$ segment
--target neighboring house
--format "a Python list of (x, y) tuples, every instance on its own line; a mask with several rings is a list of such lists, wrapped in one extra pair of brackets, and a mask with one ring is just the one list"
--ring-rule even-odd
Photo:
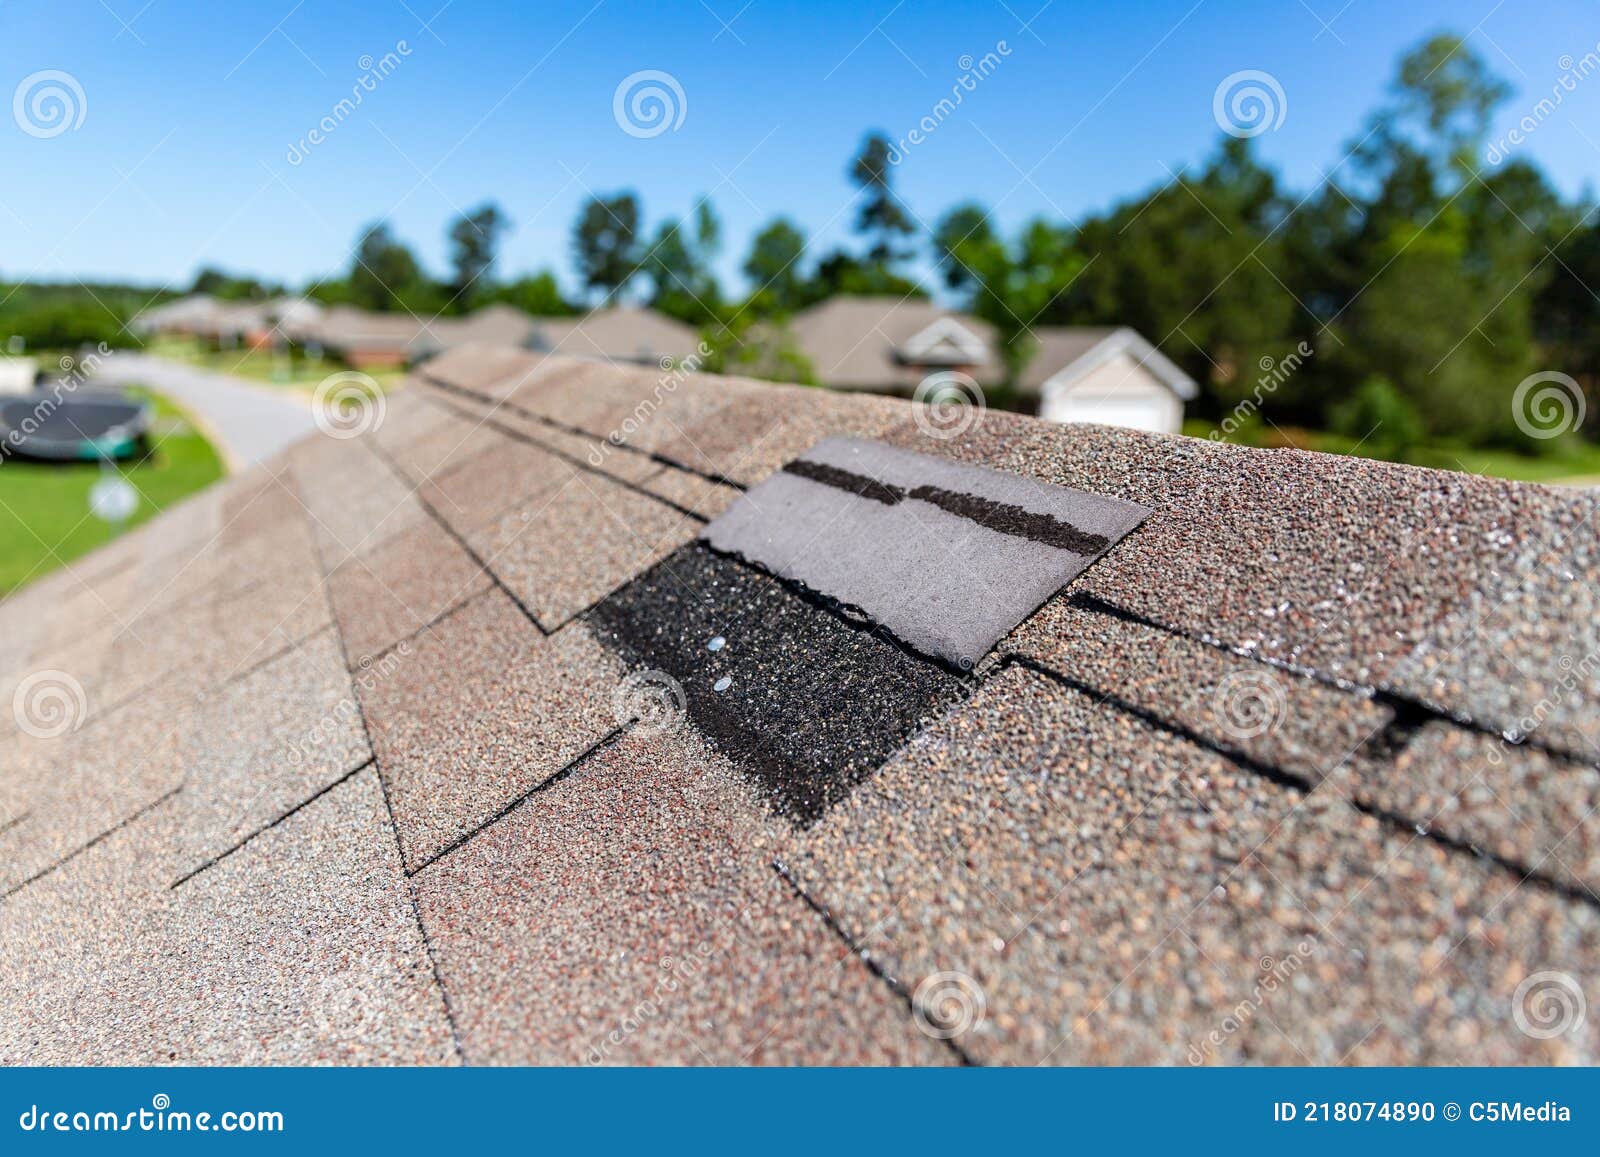
[(407, 313), (376, 313), (348, 306), (336, 306), (326, 310), (317, 321), (299, 330), (298, 340), (306, 346), (317, 348), (358, 368), (401, 366), (409, 363), (412, 344), (423, 334), (432, 332), (439, 323)]
[(223, 349), (233, 349), (242, 346), (254, 348), (268, 343), (272, 328), (264, 302), (224, 302), (217, 304), (209, 314), (193, 326), (190, 332), (199, 339)]
[(1171, 433), (1181, 432), (1184, 402), (1197, 396), (1197, 384), (1142, 336), (1130, 328), (1039, 327), (1033, 331), (1038, 346), (1017, 383), (1027, 397), (1036, 398), (1039, 417), (1058, 422), (1086, 422)]
[(164, 334), (194, 337), (213, 319), (222, 304), (209, 295), (197, 294), (184, 297), (142, 310), (130, 323), (130, 328), (141, 335)]
[(794, 342), (822, 384), (840, 389), (910, 395), (928, 375), (941, 371), (958, 371), (973, 377), (981, 386), (998, 385), (1004, 380), (1004, 366), (997, 353), (996, 333), (988, 324), (924, 300), (891, 297), (838, 296), (797, 314), (789, 326)]
[(408, 351), (410, 360), (416, 361), (442, 351), (471, 343), (501, 346), (524, 346), (534, 334), (540, 321), (522, 310), (503, 303), (496, 303), (482, 308), (467, 316), (456, 318), (440, 318), (432, 322), (414, 338)]
[(580, 317), (536, 319), (535, 331), (521, 344), (527, 349), (613, 363), (628, 363), (660, 366), (665, 358), (675, 364), (691, 357), (699, 350), (700, 336), (694, 328), (651, 309), (621, 306), (598, 309)]
[[(1000, 386), (1007, 376), (996, 330), (985, 322), (927, 301), (891, 297), (838, 296), (796, 315), (789, 330), (821, 383), (836, 389), (912, 395), (924, 379), (943, 370), (964, 373), (983, 387)], [(1040, 327), (1032, 331), (1038, 343), (1017, 384), (1023, 398), (1045, 419), (1060, 422), (1086, 422), (1167, 432), (1180, 431), (1184, 402), (1196, 396), (1196, 384), (1140, 334), (1130, 328)]]
[(576, 317), (535, 317), (510, 305), (496, 303), (464, 317), (435, 319), (414, 335), (407, 349), (408, 361), (420, 361), (439, 352), (469, 345), (515, 347), (614, 363), (659, 365), (663, 358), (678, 362), (693, 355), (700, 339), (695, 329), (650, 309), (633, 307), (604, 308)]

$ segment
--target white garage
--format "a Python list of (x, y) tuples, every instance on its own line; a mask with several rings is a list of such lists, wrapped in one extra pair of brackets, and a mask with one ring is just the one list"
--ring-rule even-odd
[(1073, 327), (1049, 327), (1034, 330), (1039, 347), (1023, 376), (1024, 387), (1038, 392), (1040, 417), (1057, 422), (1084, 422), (1169, 433), (1180, 433), (1185, 403), (1197, 395), (1197, 384), (1132, 328), (1092, 329)]

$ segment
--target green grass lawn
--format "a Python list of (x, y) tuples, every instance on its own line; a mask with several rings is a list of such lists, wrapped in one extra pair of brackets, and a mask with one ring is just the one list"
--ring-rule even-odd
[[(1498, 450), (1474, 449), (1446, 446), (1425, 446), (1416, 448), (1404, 459), (1411, 464), (1529, 482), (1600, 485), (1600, 445), (1569, 439), (1551, 448), (1549, 455), (1533, 456)], [(1357, 445), (1355, 440), (1332, 433), (1299, 429), (1280, 433), (1266, 426), (1259, 433), (1266, 441), (1240, 442), (1252, 445), (1281, 445), (1291, 441), (1302, 448), (1324, 452), (1375, 457), (1369, 445)], [(1184, 433), (1206, 439), (1216, 426), (1202, 419), (1189, 419), (1184, 424)]]
[[(88, 492), (103, 468), (94, 463), (50, 464), (9, 457), (0, 461), (0, 596), (108, 542), (117, 532), (89, 513)], [(155, 412), (149, 440), (153, 451), (145, 458), (117, 464), (124, 475), (140, 492), (139, 507), (127, 525), (132, 527), (219, 479), (224, 473), (221, 460), (209, 442), (192, 427), (182, 412), (160, 397), (138, 389), (133, 392), (151, 401)]]
[[(348, 369), (343, 363), (332, 359), (309, 360), (302, 357), (291, 358), (285, 352), (241, 349), (218, 351), (203, 349), (194, 339), (164, 336), (152, 339), (145, 349), (147, 353), (207, 369), (275, 386), (312, 390), (329, 375)], [(362, 371), (386, 390), (394, 386), (405, 376), (402, 368), (376, 368)]]

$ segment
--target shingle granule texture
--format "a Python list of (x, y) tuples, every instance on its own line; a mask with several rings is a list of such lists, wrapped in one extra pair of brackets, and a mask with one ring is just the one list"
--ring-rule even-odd
[[(1519, 876), (1392, 829), (1351, 809), (1337, 793), (1300, 794), (1029, 672), (1005, 672), (797, 841), (792, 861), (803, 887), (869, 948), (880, 965), (909, 984), (946, 969), (967, 973), (986, 993), (988, 1016), (962, 1043), (979, 1060), (1022, 1063), (1433, 1063), (1473, 1056), (1483, 1063), (1592, 1063), (1600, 1053), (1600, 1028), (1590, 1023), (1572, 1036), (1543, 1042), (1518, 1031), (1508, 1012), (1522, 975), (1549, 968), (1585, 976), (1600, 945), (1600, 913), (1523, 885)], [(1210, 1036), (1279, 964), (1284, 966), (1259, 1019)]]
[(1538, 750), (1509, 744), (1498, 737), (1468, 732), (1440, 723), (1429, 723), (1394, 760), (1361, 761), (1350, 789), (1375, 807), (1406, 816), (1420, 826), (1438, 831), (1458, 842), (1536, 869), (1574, 888), (1600, 895), (1600, 827), (1593, 819), (1600, 811), (1600, 774), (1594, 766), (1560, 759)]
[(464, 538), (547, 630), (554, 630), (693, 537), (702, 526), (697, 520), (598, 474), (577, 472), (563, 486), (508, 511), (498, 521), (466, 533)]
[(1001, 644), (1002, 652), (1027, 657), (1083, 686), (1087, 691), (1133, 706), (1216, 747), (1272, 765), (1312, 785), (1342, 765), (1392, 721), (1395, 712), (1384, 705), (1156, 628), (1075, 606), (1069, 599), (1056, 599), (1038, 612)]
[(183, 820), (180, 875), (229, 850), (371, 757), (349, 673), (330, 630), (203, 701), (180, 729), (175, 763), (186, 771), (184, 789), (175, 805)]
[[(1600, 662), (1600, 532), (1593, 495), (1299, 452), (1262, 451), (986, 412), (955, 430), (896, 400), (476, 345), (425, 362), (360, 437), (312, 437), (0, 601), (0, 1063), (1285, 1063), (1593, 1064), (1600, 1060)], [(879, 500), (819, 468), (815, 447), (830, 438), (871, 439), (929, 459), (984, 468), (1025, 491), (1046, 483), (1149, 509), (1149, 516), (1035, 609), (965, 670), (819, 591), (697, 541), (711, 521), (777, 485), (836, 492), (861, 556), (925, 558), (910, 587), (975, 618), (993, 610), (936, 543), (873, 540), (857, 508), (921, 505), (977, 529), (1078, 542), (1035, 509), (942, 484), (878, 478)]]
[(418, 899), (447, 989), (460, 994), (454, 1005), (466, 1059), (473, 1063), (628, 1064), (790, 1064), (827, 1057), (836, 1064), (948, 1064), (952, 1055), (913, 1027), (896, 997), (791, 892), (760, 854), (770, 846), (770, 818), (754, 793), (728, 762), (681, 725), (629, 736), (586, 760), (562, 781), (533, 795), (471, 843), (439, 861), (416, 877)]
[(1256, 656), (1405, 695), (1493, 730), (1521, 730), (1541, 702), (1538, 729), (1547, 742), (1591, 760), (1600, 749), (1600, 664), (1584, 658), (1600, 653), (1600, 554), (1594, 494), (1298, 451), (1258, 452), (1216, 443), (1082, 425), (1051, 429), (998, 415), (975, 435), (945, 440), (919, 439), (903, 430), (887, 440), (1149, 505), (1155, 512), (1140, 533), (1082, 577), (1076, 588), (1173, 629), (1213, 638)]
[(451, 609), (492, 585), (492, 579), (445, 529), (430, 519), (395, 536), (373, 550), (358, 554), (340, 565), (328, 579), (328, 590), (352, 663), (377, 654), (420, 631)]
[(804, 824), (813, 821), (874, 770), (927, 718), (964, 692), (959, 678), (912, 656), (875, 634), (846, 624), (765, 575), (697, 546), (684, 548), (598, 606), (590, 620), (599, 638), (639, 669), (669, 675), (691, 719), (759, 785), (775, 808)]
[(532, 788), (551, 777), (619, 724), (616, 702), (624, 668), (578, 623), (546, 637), (497, 589), (475, 599), (357, 677), (358, 692), (390, 796), (408, 869), (417, 867), (477, 829)]
[(376, 775), (369, 769), (331, 791), (232, 856), (175, 890), (168, 890), (173, 864), (166, 853), (182, 833), (170, 805), (123, 829), (0, 907), (0, 1002), (9, 1012), (0, 1022), (0, 1062), (15, 1064), (434, 1064), (453, 1060), (449, 1026), (402, 875)]

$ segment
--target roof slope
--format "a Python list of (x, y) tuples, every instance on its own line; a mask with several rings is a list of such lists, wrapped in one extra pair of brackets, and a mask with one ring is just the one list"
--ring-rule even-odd
[[(466, 346), (426, 363), (369, 434), (308, 440), (0, 604), (0, 692), (19, 722), (0, 740), (0, 1061), (891, 1063), (1511, 1062), (1600, 1060), (1600, 1019), (1541, 1033), (1537, 985), (1593, 987), (1600, 946), (1599, 550), (1593, 497), (1440, 472), (990, 414), (951, 437), (906, 402)], [(701, 544), (703, 527), (758, 483), (830, 435), (849, 435), (1141, 504), (1153, 513), (967, 671), (936, 662), (830, 600)]]

